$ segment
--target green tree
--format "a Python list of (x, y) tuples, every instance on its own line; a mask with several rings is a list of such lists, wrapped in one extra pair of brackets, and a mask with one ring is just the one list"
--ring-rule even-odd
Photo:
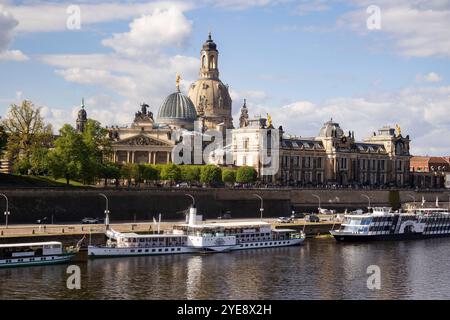
[(3, 126), (0, 123), (0, 159), (2, 156), (4, 148), (5, 149), (7, 142), (7, 134)]
[(222, 181), (225, 183), (230, 184), (234, 184), (236, 181), (236, 171), (232, 169), (223, 169), (222, 172)]
[(200, 181), (205, 184), (210, 185), (220, 182), (221, 182), (222, 178), (222, 173), (221, 168), (215, 165), (204, 165), (201, 170)]
[(159, 172), (154, 166), (150, 165), (142, 165), (142, 174), (141, 172), (142, 179), (148, 182), (151, 181), (157, 181), (159, 178)]
[(103, 163), (100, 167), (100, 177), (105, 180), (104, 181), (104, 186), (107, 186), (107, 183), (108, 179), (115, 179), (116, 181), (116, 186), (118, 183), (118, 181), (121, 177), (121, 170), (120, 166), (114, 163), (106, 162), (108, 163)]
[(246, 166), (242, 166), (237, 170), (236, 177), (236, 181), (239, 183), (251, 183), (255, 182), (257, 178), (257, 174), (256, 170), (252, 167)]
[(199, 166), (191, 165), (182, 165), (180, 166), (181, 172), (181, 180), (185, 182), (196, 182), (200, 181), (200, 176), (201, 170)]
[[(21, 105), (12, 104), (6, 117), (6, 118), (1, 121), (1, 125), (7, 133), (8, 137), (6, 148), (8, 159), (14, 163), (20, 160), (26, 159), (30, 160), (33, 148), (40, 146), (43, 147), (49, 147), (53, 138), (52, 129), (51, 125), (46, 125), (41, 114), (41, 109), (35, 107), (31, 101), (24, 100)], [(21, 163), (26, 163), (26, 160)]]
[(81, 178), (85, 183), (92, 183), (97, 177), (101, 176), (101, 172), (103, 160), (110, 153), (111, 147), (110, 141), (108, 137), (108, 132), (106, 129), (102, 128), (99, 122), (88, 118), (85, 129), (81, 135), (83, 142), (85, 151), (82, 163)]
[(19, 160), (18, 160), (14, 163), (13, 167), (13, 171), (16, 173), (23, 175), (27, 175), (31, 169), (30, 159), (24, 158)]
[(173, 182), (179, 181), (181, 178), (181, 170), (179, 166), (174, 164), (167, 164), (162, 167), (161, 174), (161, 179), (164, 180), (168, 181), (172, 183)]
[(81, 137), (72, 126), (65, 124), (60, 131), (60, 137), (55, 142), (55, 148), (49, 153), (49, 167), (52, 174), (56, 179), (61, 178), (65, 178), (68, 185), (70, 183), (70, 179), (76, 179), (80, 177), (80, 173), (82, 169), (84, 160), (87, 152), (85, 146)]
[(30, 163), (30, 169), (32, 174), (35, 175), (47, 175), (49, 172), (49, 152), (50, 152), (48, 148), (40, 146), (37, 146), (32, 149), (31, 155), (29, 163)]
[(127, 164), (122, 165), (120, 169), (120, 175), (122, 179), (127, 181), (127, 185), (130, 186), (132, 178), (133, 178), (133, 170), (132, 165), (127, 163)]

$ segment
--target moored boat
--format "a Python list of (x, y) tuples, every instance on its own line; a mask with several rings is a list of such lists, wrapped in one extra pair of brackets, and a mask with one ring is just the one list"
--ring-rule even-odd
[(79, 246), (63, 249), (61, 242), (52, 241), (52, 242), (21, 243), (13, 244), (0, 244), (0, 268), (7, 267), (31, 266), (38, 265), (45, 265), (61, 263), (65, 263), (71, 260), (78, 252)]
[(408, 209), (406, 212), (393, 212), (391, 208), (383, 207), (372, 208), (372, 212), (364, 214), (355, 214), (345, 215), (343, 222), (338, 230), (331, 230), (330, 232), (337, 241), (361, 241), (384, 240), (403, 240), (429, 238), (444, 237), (450, 236), (450, 215), (447, 208), (432, 207), (428, 208), (424, 207)]
[(135, 256), (191, 253), (212, 252), (225, 252), (237, 250), (276, 247), (299, 245), (305, 238), (304, 233), (289, 229), (273, 229), (269, 223), (260, 221), (256, 222), (250, 221), (237, 222), (203, 223), (202, 216), (197, 215), (196, 207), (191, 207), (189, 212), (188, 223), (177, 225), (169, 232), (161, 234), (148, 234), (122, 233), (112, 230), (107, 230), (106, 234), (108, 240), (105, 246), (88, 246), (88, 256), (92, 258), (106, 257)]

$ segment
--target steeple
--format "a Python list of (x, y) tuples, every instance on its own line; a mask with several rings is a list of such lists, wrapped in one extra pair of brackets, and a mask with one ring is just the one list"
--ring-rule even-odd
[(204, 78), (217, 79), (219, 78), (218, 61), (218, 52), (216, 43), (212, 39), (211, 31), (209, 33), (208, 38), (203, 45), (201, 52), (201, 61), (200, 78)]
[(78, 113), (78, 116), (76, 122), (76, 130), (81, 133), (82, 132), (84, 132), (87, 120), (87, 113), (85, 109), (85, 105), (84, 98), (82, 98), (81, 108)]

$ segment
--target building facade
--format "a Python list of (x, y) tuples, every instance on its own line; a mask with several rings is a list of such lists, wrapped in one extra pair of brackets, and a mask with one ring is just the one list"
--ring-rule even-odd
[[(405, 187), (410, 185), (409, 164), (410, 159), (409, 148), (410, 141), (409, 136), (403, 137), (400, 128), (383, 127), (371, 137), (361, 142), (356, 142), (353, 131), (346, 134), (340, 125), (332, 120), (326, 122), (315, 137), (298, 137), (286, 136), (282, 127), (276, 129), (264, 118), (248, 119), (248, 109), (245, 104), (241, 110), (240, 127), (233, 130), (233, 158), (236, 166), (253, 166), (259, 173), (261, 180), (267, 183), (295, 186), (318, 186), (329, 185), (352, 186), (370, 186), (374, 187), (389, 186)], [(273, 175), (264, 175), (260, 159), (263, 152), (274, 154), (274, 152), (265, 150), (261, 141), (262, 137), (274, 130), (278, 130), (279, 144), (278, 173)]]
[[(176, 91), (165, 98), (158, 110), (156, 120), (148, 105), (142, 104), (140, 109), (136, 114), (133, 122), (130, 127), (111, 126), (108, 130), (112, 145), (111, 161), (115, 163), (135, 163), (166, 164), (172, 162), (172, 151), (176, 144), (175, 137), (175, 130), (190, 131), (194, 130), (194, 122), (198, 120), (202, 125), (202, 130), (215, 129), (225, 133), (225, 129), (233, 127), (231, 114), (232, 106), (232, 101), (228, 90), (228, 86), (223, 84), (219, 78), (218, 57), (219, 53), (210, 33), (207, 40), (203, 45), (200, 58), (200, 68), (199, 79), (194, 83), (190, 85), (188, 95), (184, 95), (180, 89), (181, 76), (177, 75), (176, 86)], [(77, 124), (77, 131), (83, 131), (87, 118), (85, 108), (83, 103), (78, 115)]]
[(446, 185), (447, 176), (450, 174), (450, 159), (446, 157), (413, 156), (410, 161), (411, 185), (418, 188), (444, 188)]

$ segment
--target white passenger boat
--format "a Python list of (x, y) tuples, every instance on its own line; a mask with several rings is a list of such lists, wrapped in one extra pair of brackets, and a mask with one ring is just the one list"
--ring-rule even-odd
[(68, 262), (75, 256), (79, 249), (79, 246), (70, 248), (63, 249), (61, 242), (40, 242), (36, 243), (0, 244), (0, 268), (7, 267), (29, 266), (36, 265), (44, 265), (62, 263)]
[(202, 216), (198, 216), (195, 208), (190, 208), (188, 223), (175, 226), (169, 233), (140, 235), (135, 233), (122, 233), (112, 230), (106, 232), (108, 240), (105, 246), (88, 246), (88, 256), (92, 258), (101, 257), (134, 256), (192, 253), (209, 252), (223, 252), (237, 250), (274, 247), (278, 247), (298, 245), (304, 241), (305, 235), (301, 232), (289, 229), (273, 229), (268, 222), (244, 222), (202, 223)]
[(345, 219), (341, 225), (339, 230), (331, 230), (330, 232), (337, 241), (361, 241), (384, 240), (404, 240), (428, 238), (445, 237), (450, 236), (450, 216), (448, 208), (431, 207), (427, 208), (423, 207), (409, 209), (405, 212), (392, 212), (391, 208), (383, 207), (378, 208), (372, 208), (372, 212), (364, 214), (357, 214), (345, 215)]

